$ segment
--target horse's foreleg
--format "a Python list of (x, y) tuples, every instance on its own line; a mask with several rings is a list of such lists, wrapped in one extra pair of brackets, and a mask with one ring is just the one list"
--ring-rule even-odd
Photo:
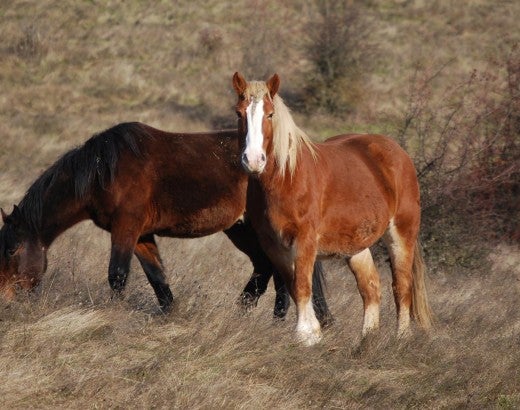
[[(118, 294), (119, 294), (124, 290), (130, 268), (131, 258), (139, 236), (138, 229), (132, 226), (128, 223), (114, 223), (111, 233), (111, 253), (109, 267), (108, 280), (112, 290)], [(128, 217), (125, 221), (133, 220), (133, 218)]]
[[(224, 232), (237, 248), (246, 254), (250, 259), (253, 265), (254, 270), (240, 297), (240, 303), (246, 308), (256, 307), (259, 297), (265, 293), (271, 276), (273, 277), (276, 294), (275, 303), (273, 313), (274, 317), (283, 319), (286, 315), (290, 304), (290, 296), (284, 280), (280, 274), (275, 268), (268, 257), (262, 249), (256, 234), (250, 224), (246, 223), (237, 223)], [(327, 325), (333, 322), (331, 313), (329, 312), (323, 291), (323, 270), (319, 261), (314, 264), (312, 288), (313, 304), (320, 321), (323, 325)]]
[(108, 279), (111, 289), (115, 292), (119, 294), (124, 290), (126, 283), (132, 255), (132, 249), (126, 249), (116, 245), (112, 245), (111, 255), (110, 259)]
[(381, 296), (380, 291), (380, 278), (375, 266), (373, 260), (370, 250), (368, 248), (351, 257), (348, 262), (351, 269), (355, 276), (358, 288), (362, 298), (364, 307), (364, 318), (363, 322), (362, 335), (365, 336), (371, 331), (377, 329), (379, 326), (380, 300)]
[(297, 329), (296, 327), (297, 336), (303, 343), (309, 346), (321, 341), (321, 329), (320, 324), (316, 317), (313, 305), (312, 296), (312, 283), (313, 265), (315, 261), (316, 253), (315, 247), (298, 242), (298, 254), (295, 261), (294, 268), (294, 274), (291, 289), (291, 294), (295, 302), (297, 309)]
[(154, 238), (153, 234), (151, 234), (140, 237), (135, 248), (134, 252), (138, 259), (158, 299), (159, 304), (162, 310), (166, 312), (170, 309), (173, 301), (173, 296), (164, 274), (164, 269), (157, 245)]
[[(322, 327), (330, 326), (334, 321), (333, 317), (328, 307), (324, 292), (325, 280), (323, 274), (323, 268), (320, 261), (315, 261), (313, 268), (312, 279), (312, 293), (313, 305), (316, 316)], [(284, 281), (280, 274), (276, 270), (273, 274), (273, 276), (276, 292), (276, 296), (274, 313), (274, 317), (283, 318), (286, 316), (290, 303), (290, 296)]]

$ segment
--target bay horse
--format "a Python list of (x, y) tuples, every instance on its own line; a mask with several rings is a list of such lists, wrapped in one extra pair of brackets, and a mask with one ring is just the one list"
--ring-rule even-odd
[(394, 297), (397, 309), (398, 335), (408, 335), (411, 315), (426, 329), (431, 326), (431, 314), (425, 290), (424, 265), (419, 246), (420, 204), (419, 187), (414, 166), (411, 159), (401, 147), (389, 137), (377, 135), (341, 135), (330, 138), (322, 143), (314, 143), (295, 123), (288, 108), (278, 94), (280, 79), (276, 74), (266, 81), (246, 81), (242, 75), (234, 73), (233, 85), (238, 97), (236, 107), (243, 146), (241, 161), (244, 168), (250, 175), (246, 211), (265, 251), (285, 280), (297, 308), (297, 337), (309, 346), (321, 340), (321, 330), (312, 308), (311, 293), (311, 276), (313, 264), (318, 257), (345, 256), (355, 277), (364, 307), (362, 336), (379, 327), (380, 293), (380, 280), (369, 248), (381, 237), (386, 243), (391, 258)]
[[(165, 132), (141, 123), (122, 123), (91, 137), (83, 145), (64, 154), (32, 184), (23, 198), (9, 216), (1, 209), (4, 224), (0, 231), (0, 290), (7, 299), (13, 299), (17, 288), (32, 289), (38, 284), (47, 266), (47, 250), (57, 236), (80, 221), (91, 219), (97, 226), (111, 233), (111, 249), (108, 277), (109, 284), (116, 294), (123, 292), (129, 271), (132, 254), (136, 255), (164, 311), (171, 307), (173, 296), (164, 274), (164, 269), (154, 235), (184, 238), (200, 237), (224, 230), (233, 243), (250, 258), (255, 272), (242, 292), (241, 303), (246, 307), (254, 306), (273, 275), (273, 266), (262, 250), (250, 225), (243, 219), (248, 181), (239, 159), (241, 149), (237, 130), (190, 134)], [(326, 323), (331, 317), (323, 294), (321, 265), (317, 264), (314, 276), (314, 285), (317, 295), (315, 302), (318, 316)], [(274, 315), (284, 318), (290, 299), (283, 282), (274, 271), (276, 295)]]

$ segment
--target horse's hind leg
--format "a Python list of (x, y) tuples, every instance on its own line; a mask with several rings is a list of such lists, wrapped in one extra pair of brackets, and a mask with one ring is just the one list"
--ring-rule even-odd
[(153, 234), (150, 234), (140, 237), (135, 248), (134, 252), (138, 259), (158, 299), (161, 309), (166, 312), (170, 309), (173, 301), (173, 296), (164, 274), (164, 269), (157, 245), (156, 244)]
[(240, 301), (241, 305), (247, 309), (256, 306), (258, 300), (266, 291), (269, 281), (274, 273), (274, 279), (276, 292), (276, 296), (273, 315), (278, 318), (285, 318), (289, 304), (289, 296), (283, 280), (279, 276), (275, 271), (274, 267), (267, 256), (263, 251), (258, 240), (255, 232), (249, 223), (238, 222), (224, 232), (236, 247), (248, 256), (253, 265), (253, 274), (241, 293)]
[(365, 250), (349, 258), (348, 262), (349, 266), (354, 274), (356, 279), (357, 285), (363, 301), (364, 311), (364, 316), (362, 332), (363, 337), (371, 331), (379, 328), (379, 322), (380, 300), (381, 296), (380, 291), (380, 280), (379, 275), (374, 264), (370, 249), (366, 248)]
[(290, 296), (285, 284), (285, 281), (277, 271), (273, 271), (273, 279), (276, 293), (274, 310), (273, 311), (273, 315), (275, 318), (284, 319), (287, 314), (288, 309), (290, 305)]
[(392, 277), (393, 281), (392, 285), (397, 312), (398, 320), (398, 336), (403, 336), (409, 333), (411, 307), (413, 294), (413, 284), (412, 269), (414, 253), (414, 249), (417, 233), (413, 225), (410, 229), (409, 235), (405, 235), (392, 220), (387, 231), (383, 237), (388, 249), (390, 255), (392, 270)]

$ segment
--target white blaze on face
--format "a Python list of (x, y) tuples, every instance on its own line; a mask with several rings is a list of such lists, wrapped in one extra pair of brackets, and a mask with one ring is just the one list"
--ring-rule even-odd
[(264, 113), (264, 105), (263, 100), (257, 101), (253, 100), (246, 109), (247, 125), (246, 145), (242, 157), (242, 162), (244, 166), (249, 172), (256, 173), (262, 172), (266, 163), (266, 158), (263, 146), (264, 139), (262, 129), (262, 125)]

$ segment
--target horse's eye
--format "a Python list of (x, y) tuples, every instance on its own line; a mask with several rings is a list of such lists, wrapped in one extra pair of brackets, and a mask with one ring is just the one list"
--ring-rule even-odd
[(15, 243), (13, 246), (8, 248), (7, 251), (7, 256), (11, 258), (12, 257), (18, 254), (21, 249), (22, 245), (21, 243)]
[(269, 119), (272, 119), (274, 113), (271, 113), (267, 115), (268, 120)]
[(241, 112), (237, 110), (236, 113), (237, 117), (240, 118), (242, 117)]

